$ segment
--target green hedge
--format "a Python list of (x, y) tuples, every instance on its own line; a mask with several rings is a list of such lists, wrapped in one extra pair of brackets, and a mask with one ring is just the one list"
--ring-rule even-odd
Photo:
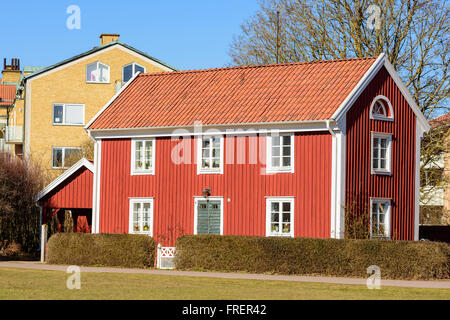
[(444, 243), (428, 242), (416, 242), (373, 240), (348, 240), (326, 239), (227, 236), (198, 236), (183, 236), (178, 239), (175, 261), (177, 269), (192, 270), (228, 271), (239, 272), (265, 273), (354, 277), (368, 278), (367, 268), (372, 265), (380, 266), (382, 279), (450, 279), (450, 245)]
[(154, 239), (145, 235), (115, 234), (92, 234), (64, 233), (54, 235), (49, 239), (48, 246), (48, 262), (51, 264), (60, 264), (86, 266), (90, 266), (94, 265), (101, 266), (132, 267), (143, 268), (154, 267), (156, 248), (156, 243)]

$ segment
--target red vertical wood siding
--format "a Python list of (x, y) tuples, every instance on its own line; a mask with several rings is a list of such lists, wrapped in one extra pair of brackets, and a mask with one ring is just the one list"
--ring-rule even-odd
[[(371, 197), (392, 199), (391, 216), (391, 234), (394, 239), (409, 240), (414, 240), (415, 166), (415, 149), (416, 117), (393, 80), (389, 75), (385, 68), (382, 68), (358, 99), (347, 114), (346, 159), (346, 184), (347, 206), (353, 206), (357, 201), (361, 212), (364, 205), (369, 211), (369, 202)], [(391, 176), (371, 175), (371, 132), (393, 133), (392, 148)], [(389, 99), (393, 107), (394, 115), (394, 122), (374, 120), (369, 118), (370, 106), (374, 98), (379, 95), (384, 95)], [(360, 200), (354, 200), (358, 196)]]
[[(329, 133), (303, 133), (295, 135), (295, 173), (287, 173), (271, 175), (262, 174), (263, 166), (258, 160), (258, 164), (249, 164), (249, 140), (255, 142), (260, 138), (262, 143), (257, 143), (257, 151), (262, 153), (265, 159), (265, 138), (249, 137), (227, 137), (224, 142), (225, 154), (223, 175), (197, 175), (197, 169), (194, 161), (196, 144), (193, 138), (184, 139), (184, 143), (191, 146), (191, 164), (176, 164), (171, 161), (171, 152), (180, 141), (173, 141), (169, 138), (156, 138), (155, 175), (131, 176), (131, 139), (102, 140), (101, 170), (100, 211), (99, 231), (103, 233), (129, 233), (129, 198), (138, 197), (154, 197), (154, 219), (153, 236), (164, 245), (174, 245), (178, 237), (183, 234), (192, 234), (194, 227), (194, 196), (202, 196), (202, 190), (209, 187), (213, 196), (224, 196), (224, 235), (235, 235), (266, 236), (266, 196), (295, 196), (294, 229), (295, 236), (329, 238), (330, 234), (332, 141)], [(246, 164), (226, 164), (227, 139), (233, 139), (235, 152), (239, 146), (238, 141), (245, 142)], [(237, 162), (236, 153), (233, 161)]]
[(42, 201), (45, 208), (58, 208), (73, 209), (77, 208), (84, 209), (92, 209), (93, 181), (93, 173), (85, 167), (82, 167), (69, 178), (48, 194)]

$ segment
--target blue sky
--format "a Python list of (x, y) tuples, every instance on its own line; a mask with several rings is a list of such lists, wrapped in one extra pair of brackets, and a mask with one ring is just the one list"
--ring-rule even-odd
[[(24, 0), (22, 1), (2, 1), (0, 8), (1, 13), (0, 44), (0, 56), (2, 63), (4, 58), (20, 58), (22, 65), (47, 66), (88, 50), (100, 44), (100, 33), (121, 33), (120, 40), (180, 69), (194, 69), (220, 67), (226, 66), (231, 60), (228, 53), (233, 36), (239, 34), (241, 24), (258, 10), (258, 0), (180, 0), (162, 1), (146, 0), (108, 1), (102, 0), (40, 1)], [(70, 5), (78, 5), (81, 10), (81, 30), (70, 30), (65, 26), (69, 15), (65, 12)]]

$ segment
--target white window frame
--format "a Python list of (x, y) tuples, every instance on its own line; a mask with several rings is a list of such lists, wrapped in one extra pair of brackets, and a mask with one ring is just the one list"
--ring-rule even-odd
[(132, 75), (130, 79), (134, 78), (133, 77), (136, 73), (135, 68), (136, 70), (136, 66), (138, 66), (144, 69), (143, 73), (146, 73), (146, 67), (139, 64), (135, 62), (132, 62), (122, 67), (122, 83), (125, 83), (124, 76), (125, 76), (124, 74), (125, 70), (124, 69), (129, 66), (132, 65), (133, 70), (132, 71)]
[[(155, 161), (156, 145), (156, 139), (154, 138), (146, 138), (144, 139), (132, 139), (131, 142), (131, 175), (155, 175), (155, 171), (156, 165)], [(136, 170), (135, 166), (136, 154), (136, 142), (144, 142), (144, 145), (146, 141), (152, 141), (152, 167), (151, 169), (143, 170)]]
[[(391, 175), (392, 173), (392, 134), (386, 133), (372, 132), (371, 135), (370, 151), (371, 155), (370, 159), (371, 173), (373, 175)], [(374, 138), (382, 139), (386, 139), (387, 141), (386, 165), (386, 169), (376, 168), (373, 167), (373, 162), (374, 156), (373, 152), (374, 144)], [(381, 154), (379, 154), (380, 158)]]
[[(295, 134), (291, 133), (283, 134), (276, 135), (280, 137), (289, 136), (291, 137), (291, 156), (290, 154), (291, 161), (291, 165), (288, 167), (279, 166), (281, 167), (273, 167), (272, 162), (272, 135), (267, 135), (266, 140), (266, 173), (295, 173)], [(281, 155), (283, 150), (280, 148)]]
[[(370, 109), (370, 119), (375, 120), (390, 121), (394, 121), (394, 116), (392, 104), (388, 98), (382, 95), (378, 95), (380, 96), (375, 97), (371, 104)], [(377, 101), (380, 101), (378, 100), (382, 100), (385, 111), (386, 116), (376, 115), (373, 114), (373, 109)]]
[(224, 200), (223, 196), (219, 196), (204, 198), (206, 197), (195, 196), (194, 199), (194, 227), (193, 234), (195, 235), (199, 234), (197, 233), (198, 213), (198, 203), (201, 201), (208, 201), (206, 200), (215, 201), (220, 201), (220, 235), (224, 234), (223, 230), (224, 228)]
[[(295, 219), (294, 220), (295, 212), (295, 197), (266, 197), (266, 237), (294, 237)], [(275, 202), (289, 202), (291, 206), (290, 221), (290, 226), (291, 226), (289, 234), (276, 233), (272, 233), (271, 228), (271, 204)], [(280, 220), (282, 223), (282, 212), (280, 212)], [(283, 207), (281, 205), (280, 209)]]
[[(223, 135), (212, 134), (210, 135), (202, 135), (197, 137), (197, 175), (204, 174), (223, 174), (224, 168), (224, 139)], [(219, 137), (220, 139), (220, 167), (218, 168), (202, 168), (202, 142), (204, 137), (213, 137), (211, 136)], [(212, 154), (210, 154), (211, 158)]]
[[(82, 151), (82, 148), (78, 147), (52, 147), (52, 152), (51, 161), (52, 169), (56, 169), (58, 170), (63, 169), (67, 169), (70, 167), (65, 166), (65, 153), (67, 149), (74, 150)], [(62, 155), (62, 167), (56, 167), (52, 164), (54, 164), (54, 150), (57, 149), (62, 149), (63, 154)]]
[[(106, 64), (99, 61), (97, 61), (92, 63), (91, 63), (86, 66), (85, 75), (85, 77), (86, 83), (105, 84), (110, 84), (111, 78), (111, 70), (110, 66)], [(108, 81), (94, 81), (88, 80), (88, 67), (89, 67), (96, 64), (97, 65), (97, 69), (99, 69), (99, 66), (100, 64), (107, 67), (108, 69)]]
[[(390, 239), (391, 235), (391, 210), (392, 204), (391, 206), (392, 201), (391, 199), (381, 198), (370, 198), (370, 237), (374, 239), (373, 230), (373, 223), (372, 214), (373, 216), (372, 208), (373, 204), (387, 204), (387, 209), (385, 215), (385, 232), (384, 237)], [(378, 236), (375, 238), (379, 238)], [(378, 217), (378, 212), (377, 215)]]
[[(53, 103), (52, 118), (52, 124), (55, 126), (85, 126), (85, 106), (84, 104), (70, 103)], [(82, 119), (83, 117), (83, 122), (79, 124), (69, 123), (65, 123), (66, 110), (67, 106), (82, 106), (83, 108), (83, 112)], [(56, 123), (54, 122), (55, 118), (55, 106), (62, 106), (63, 108), (62, 123)]]
[[(151, 236), (153, 236), (154, 224), (154, 198), (150, 197), (151, 198), (129, 198), (129, 234), (141, 234)], [(145, 231), (139, 232), (134, 231), (133, 210), (133, 206), (136, 202), (141, 204), (141, 210), (142, 208), (144, 203), (150, 203), (151, 208), (150, 215), (150, 229), (149, 231)], [(144, 221), (140, 221), (141, 224)], [(143, 214), (140, 216), (143, 217)]]

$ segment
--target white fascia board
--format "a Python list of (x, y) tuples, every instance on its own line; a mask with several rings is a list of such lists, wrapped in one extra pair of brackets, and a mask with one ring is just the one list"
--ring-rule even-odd
[(100, 111), (88, 122), (84, 128), (84, 129), (89, 131), (88, 129), (91, 124), (111, 105), (126, 88), (137, 78), (140, 73), (141, 72), (137, 72), (120, 90), (116, 93)]
[(398, 87), (411, 108), (415, 114), (421, 127), (424, 132), (428, 132), (431, 128), (430, 125), (413, 98), (406, 87), (403, 83), (395, 69), (389, 61), (387, 56), (384, 61), (384, 65), (386, 69)]
[[(282, 122), (272, 123), (249, 123), (235, 124), (213, 125), (204, 125), (198, 126), (192, 125), (186, 126), (164, 127), (130, 128), (104, 129), (87, 129), (90, 136), (94, 139), (140, 138), (164, 137), (200, 136), (201, 135), (220, 134), (224, 135), (237, 136), (270, 133), (271, 130), (275, 130), (279, 133), (329, 131), (327, 124), (330, 120), (317, 120), (313, 121)], [(331, 129), (338, 132), (342, 130), (337, 123), (332, 120)]]
[(82, 167), (86, 167), (89, 171), (94, 172), (94, 166), (91, 162), (84, 158), (80, 160), (70, 168), (57, 178), (54, 180), (46, 187), (38, 193), (35, 197), (35, 201), (39, 201), (40, 200), (46, 195), (62, 183), (73, 174)]
[(387, 56), (383, 52), (375, 61), (366, 73), (360, 80), (351, 92), (335, 112), (331, 118), (339, 121), (342, 117), (346, 115), (347, 112), (365, 89), (381, 68), (384, 64), (385, 57)]
[(388, 56), (383, 52), (376, 60), (349, 95), (340, 106), (333, 115), (332, 118), (339, 122), (345, 116), (352, 106), (382, 67), (384, 66), (392, 78), (413, 111), (414, 112), (423, 131), (426, 132), (431, 128), (427, 120), (417, 105), (406, 87), (403, 83), (395, 69), (389, 61)]

